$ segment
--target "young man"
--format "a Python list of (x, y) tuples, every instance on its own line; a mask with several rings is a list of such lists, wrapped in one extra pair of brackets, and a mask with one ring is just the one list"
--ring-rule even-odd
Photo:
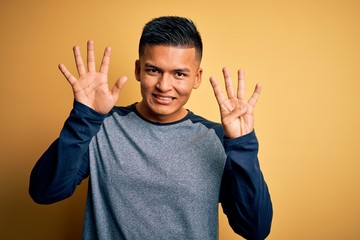
[(35, 202), (45, 204), (56, 202), (71, 196), (80, 182), (89, 175), (89, 185), (83, 232), (84, 239), (218, 239), (218, 203), (220, 202), (233, 230), (247, 239), (263, 239), (269, 234), (272, 217), (272, 206), (269, 193), (261, 172), (257, 156), (258, 144), (253, 128), (254, 109), (261, 88), (258, 84), (249, 102), (245, 100), (243, 71), (238, 72), (239, 85), (236, 95), (227, 68), (223, 69), (226, 86), (227, 98), (222, 92), (215, 78), (210, 79), (220, 110), (222, 124), (211, 122), (183, 108), (193, 90), (200, 86), (202, 75), (200, 65), (202, 54), (202, 43), (200, 35), (195, 26), (190, 20), (179, 17), (161, 17), (152, 20), (144, 26), (139, 46), (139, 58), (135, 64), (135, 75), (140, 84), (142, 100), (127, 107), (114, 107), (121, 89), (127, 78), (121, 76), (110, 92), (107, 79), (111, 49), (106, 47), (99, 72), (95, 70), (94, 44), (89, 40), (87, 48), (87, 71), (77, 46), (73, 49), (79, 77), (75, 77), (61, 64), (59, 68), (71, 85), (74, 93), (74, 106), (58, 138), (37, 162), (31, 174), (29, 192)]

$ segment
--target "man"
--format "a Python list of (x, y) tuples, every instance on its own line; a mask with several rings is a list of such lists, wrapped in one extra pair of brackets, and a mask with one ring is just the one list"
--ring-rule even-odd
[(127, 78), (120, 77), (110, 92), (107, 78), (111, 49), (106, 47), (99, 72), (95, 68), (94, 45), (92, 41), (87, 42), (87, 71), (78, 47), (74, 47), (74, 54), (79, 77), (74, 77), (62, 63), (59, 68), (71, 85), (74, 93), (74, 106), (58, 138), (41, 157), (31, 173), (29, 193), (37, 203), (47, 204), (62, 200), (72, 195), (77, 185), (89, 175), (89, 186), (83, 231), (83, 239), (217, 239), (218, 229), (218, 202), (220, 202), (233, 230), (247, 239), (263, 239), (269, 234), (272, 217), (272, 206), (268, 190), (257, 160), (258, 144), (254, 131), (254, 108), (261, 89), (258, 84), (249, 101), (244, 100), (244, 71), (239, 71), (239, 85), (236, 95), (228, 70), (223, 69), (226, 86), (227, 98), (222, 92), (215, 78), (210, 79), (220, 109), (222, 124), (211, 122), (184, 108), (192, 91), (200, 86), (202, 75), (200, 65), (202, 54), (202, 43), (200, 35), (192, 21), (179, 17), (161, 17), (152, 20), (144, 26), (139, 46), (139, 58), (135, 64), (135, 76), (140, 84), (142, 100), (127, 107), (113, 107)]

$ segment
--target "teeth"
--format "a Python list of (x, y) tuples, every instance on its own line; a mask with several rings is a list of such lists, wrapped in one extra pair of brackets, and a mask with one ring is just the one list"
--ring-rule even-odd
[(164, 97), (158, 96), (156, 97), (162, 100), (172, 100), (172, 98), (170, 97)]

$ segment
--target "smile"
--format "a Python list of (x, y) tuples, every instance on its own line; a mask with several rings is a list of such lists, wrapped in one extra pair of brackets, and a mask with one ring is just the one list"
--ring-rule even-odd
[(161, 100), (166, 101), (170, 101), (176, 99), (173, 97), (165, 96), (161, 96), (153, 94), (154, 97)]

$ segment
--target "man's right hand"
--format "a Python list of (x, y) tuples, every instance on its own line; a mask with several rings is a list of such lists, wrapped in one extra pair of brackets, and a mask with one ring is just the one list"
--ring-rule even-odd
[(127, 77), (123, 76), (118, 79), (110, 92), (108, 84), (108, 74), (111, 52), (111, 48), (107, 47), (104, 52), (103, 58), (98, 73), (96, 70), (94, 47), (94, 41), (88, 41), (87, 46), (87, 71), (81, 56), (79, 47), (75, 45), (73, 49), (76, 66), (79, 76), (78, 78), (74, 77), (63, 64), (59, 64), (59, 68), (68, 81), (71, 85), (73, 90), (75, 100), (85, 105), (102, 114), (106, 114), (115, 106), (120, 91), (127, 80)]

